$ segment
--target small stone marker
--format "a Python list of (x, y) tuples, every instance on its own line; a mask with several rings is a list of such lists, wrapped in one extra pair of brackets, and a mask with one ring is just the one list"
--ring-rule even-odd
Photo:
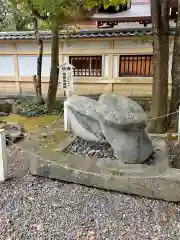
[(7, 162), (6, 147), (5, 133), (4, 129), (0, 129), (0, 182), (2, 182), (6, 180), (7, 178)]

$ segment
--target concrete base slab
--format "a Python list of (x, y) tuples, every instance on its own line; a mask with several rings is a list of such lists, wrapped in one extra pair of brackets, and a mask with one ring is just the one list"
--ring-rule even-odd
[[(43, 157), (42, 151), (38, 153), (39, 148), (32, 147), (30, 152), (37, 152), (37, 155), (26, 153), (29, 160), (29, 169), (32, 175), (36, 175), (59, 180), (95, 187), (108, 190), (112, 190), (124, 193), (131, 194), (169, 201), (176, 202), (180, 201), (180, 170), (171, 167), (169, 162), (166, 142), (163, 139), (156, 142), (155, 151), (156, 158), (155, 164), (151, 165), (141, 164), (123, 164), (117, 160), (107, 159), (101, 159), (79, 156), (73, 156), (57, 151), (46, 151)], [(67, 146), (67, 140), (66, 138), (64, 146)], [(75, 139), (68, 139), (69, 143)], [(60, 150), (63, 150), (63, 142)]]

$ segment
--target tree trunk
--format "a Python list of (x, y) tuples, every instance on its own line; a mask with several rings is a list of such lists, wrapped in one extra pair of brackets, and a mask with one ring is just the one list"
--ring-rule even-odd
[(152, 0), (151, 6), (152, 8), (152, 20), (153, 42), (153, 76), (152, 99), (152, 112), (151, 117), (156, 120), (151, 120), (149, 127), (149, 132), (154, 132), (161, 133), (165, 131), (166, 123), (166, 117), (160, 118), (157, 117), (163, 116), (167, 114), (168, 89), (168, 71), (169, 49), (169, 21), (168, 23), (169, 7), (168, 0), (156, 1), (158, 0)]
[(37, 40), (39, 48), (37, 62), (37, 76), (33, 76), (35, 77), (33, 78), (35, 87), (36, 95), (38, 102), (43, 103), (44, 103), (44, 101), (42, 95), (41, 79), (42, 71), (42, 66), (43, 50), (43, 41), (40, 36), (38, 28), (38, 20), (35, 16), (34, 23), (35, 33)]
[[(174, 43), (173, 55), (172, 66), (171, 77), (172, 75), (172, 85), (171, 96), (170, 109), (169, 113), (172, 113), (179, 109), (178, 108), (180, 104), (180, 3), (178, 0), (178, 10), (177, 19), (175, 36)], [(177, 117), (177, 115), (170, 115), (168, 119), (169, 121), (169, 125), (171, 124), (173, 117), (173, 116)]]
[(43, 49), (43, 41), (40, 37), (38, 40), (39, 49), (37, 61), (37, 98), (39, 102), (43, 102), (42, 94), (41, 79), (42, 69), (42, 65)]
[(48, 111), (49, 113), (53, 113), (51, 112), (53, 111), (56, 99), (57, 88), (58, 84), (59, 72), (59, 26), (56, 24), (54, 24), (52, 28), (52, 36), (51, 55), (51, 66), (49, 83), (48, 96), (48, 105), (47, 103)]

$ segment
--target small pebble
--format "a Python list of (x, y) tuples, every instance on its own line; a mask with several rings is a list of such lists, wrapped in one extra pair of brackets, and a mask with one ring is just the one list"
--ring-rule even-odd
[[(115, 155), (114, 151), (110, 145), (111, 144), (103, 143), (94, 143), (86, 141), (78, 137), (66, 148), (64, 152), (73, 155), (79, 155), (93, 157), (100, 158), (104, 158), (117, 159)], [(154, 154), (153, 153), (145, 163), (149, 165), (154, 164)]]

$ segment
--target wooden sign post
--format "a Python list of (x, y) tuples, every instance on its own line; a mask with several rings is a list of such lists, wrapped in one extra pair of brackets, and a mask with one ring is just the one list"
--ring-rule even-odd
[(60, 65), (61, 83), (61, 88), (64, 90), (66, 99), (64, 102), (64, 130), (67, 131), (69, 130), (68, 120), (67, 103), (66, 101), (71, 94), (72, 94), (73, 90), (73, 78), (74, 66), (68, 63), (63, 63), (65, 64)]
[(7, 161), (6, 146), (6, 142), (5, 133), (4, 129), (0, 129), (0, 182), (2, 182), (6, 180), (7, 178)]

